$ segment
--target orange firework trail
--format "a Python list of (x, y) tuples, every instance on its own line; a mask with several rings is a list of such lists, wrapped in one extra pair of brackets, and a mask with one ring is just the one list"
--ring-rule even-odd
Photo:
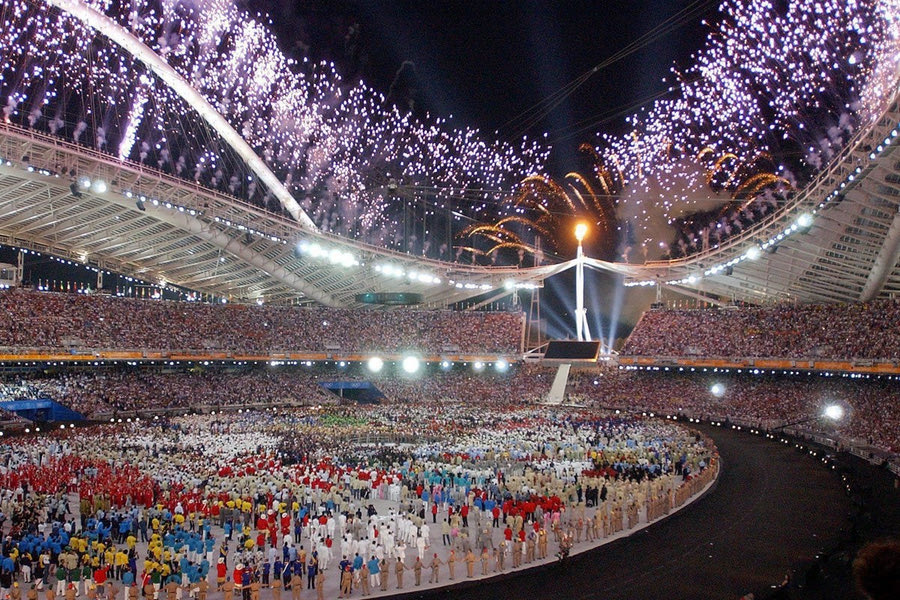
[[(593, 161), (591, 176), (575, 171), (565, 174), (561, 183), (546, 175), (532, 175), (522, 180), (512, 195), (504, 199), (508, 214), (490, 223), (476, 223), (463, 230), (457, 237), (470, 240), (470, 244), (459, 248), (479, 256), (495, 256), (502, 251), (515, 249), (521, 254), (537, 254), (537, 238), (545, 239), (556, 251), (566, 251), (572, 225), (577, 222), (591, 223), (601, 233), (599, 245), (607, 249), (615, 247), (621, 240), (615, 239), (622, 228), (616, 214), (617, 205), (626, 189), (624, 175), (614, 155), (609, 158), (613, 165), (614, 177), (595, 148), (584, 143), (578, 149)], [(699, 151), (694, 160), (701, 169), (708, 189), (715, 192), (728, 191), (732, 201), (726, 200), (717, 218), (742, 210), (770, 189), (779, 192), (791, 189), (790, 182), (768, 170), (774, 162), (768, 153), (759, 152), (750, 160), (742, 162), (737, 154), (728, 151), (719, 155), (712, 146), (706, 146)], [(681, 160), (685, 151), (668, 144), (667, 155), (672, 161)], [(640, 146), (640, 140), (634, 139), (635, 146)]]
[[(531, 242), (539, 237), (548, 241), (558, 250), (569, 236), (563, 237), (558, 232), (570, 230), (567, 226), (576, 221), (583, 221), (595, 224), (611, 241), (615, 218), (612, 197), (608, 194), (598, 194), (590, 179), (576, 172), (566, 174), (563, 185), (545, 175), (532, 175), (521, 181), (515, 193), (503, 201), (515, 214), (507, 215), (492, 223), (474, 224), (461, 231), (458, 237), (483, 243), (488, 246), (473, 253), (482, 256), (495, 254), (505, 250), (514, 250), (534, 255), (538, 252), (536, 244)], [(596, 177), (603, 190), (609, 189), (609, 175)], [(460, 248), (466, 252), (475, 247), (476, 243)], [(605, 169), (598, 169), (598, 173), (605, 173)]]

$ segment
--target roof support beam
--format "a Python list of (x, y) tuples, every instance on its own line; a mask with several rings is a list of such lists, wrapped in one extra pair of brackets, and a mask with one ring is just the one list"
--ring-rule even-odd
[(882, 290), (900, 256), (900, 210), (895, 215), (893, 221), (880, 250), (869, 273), (865, 284), (859, 298), (861, 302), (866, 302), (876, 297)]
[[(326, 293), (295, 274), (288, 271), (262, 255), (251, 250), (238, 239), (232, 238), (213, 226), (185, 213), (168, 211), (157, 209), (152, 211), (153, 216), (171, 224), (237, 257), (243, 261), (267, 273), (272, 277), (314, 300), (327, 306), (337, 307), (342, 304), (331, 295)], [(151, 213), (151, 207), (147, 207), (147, 212)], [(171, 283), (180, 284), (176, 280)]]
[(677, 285), (663, 284), (662, 286), (679, 294), (685, 295), (710, 304), (720, 307), (725, 307), (729, 304), (710, 297), (691, 289)]
[(139, 39), (117, 23), (92, 7), (78, 0), (48, 0), (49, 3), (70, 14), (108, 38), (146, 66), (187, 103), (226, 141), (304, 229), (315, 232), (319, 230), (299, 205), (284, 185), (225, 118), (173, 68)]

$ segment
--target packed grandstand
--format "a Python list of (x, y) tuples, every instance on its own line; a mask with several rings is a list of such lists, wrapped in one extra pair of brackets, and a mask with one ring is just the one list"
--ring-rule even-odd
[[(365, 593), (439, 585), (442, 580), (487, 577), (539, 564), (628, 535), (686, 505), (712, 483), (719, 469), (715, 443), (682, 424), (603, 407), (598, 396), (577, 409), (542, 404), (554, 370), (521, 362), (524, 314), (507, 312), (371, 311), (140, 300), (16, 289), (0, 292), (6, 314), (13, 316), (2, 329), (2, 350), (8, 369), (0, 389), (0, 399), (9, 406), (49, 398), (89, 419), (63, 423), (12, 417), (6, 424), (7, 443), (0, 445), (3, 512), (15, 551), (11, 579), (39, 593), (117, 597), (140, 589), (148, 599), (158, 593), (231, 596), (235, 590), (278, 595), (303, 588), (346, 589)], [(376, 404), (353, 403), (319, 385), (332, 380), (373, 383), (384, 394)], [(407, 352), (422, 358), (422, 372), (403, 372), (396, 363)], [(370, 372), (362, 359), (372, 355), (395, 360), (380, 373)], [(492, 368), (472, 369), (477, 361), (466, 356), (492, 359)]]
[[(521, 362), (524, 320), (523, 313), (470, 311), (360, 311), (320, 308), (212, 304), (130, 299), (85, 294), (10, 290), (0, 292), (0, 302), (9, 318), (0, 329), (0, 350), (8, 360), (27, 363), (42, 356), (55, 359), (5, 376), (2, 395), (5, 400), (50, 398), (90, 418), (126, 417), (153, 410), (214, 409), (250, 406), (269, 407), (328, 404), (343, 400), (319, 384), (335, 380), (373, 383), (384, 395), (385, 402), (413, 403), (436, 399), (465, 404), (535, 404), (546, 399), (555, 375), (555, 366)], [(897, 302), (879, 301), (857, 306), (819, 305), (647, 311), (624, 345), (617, 364), (575, 369), (565, 392), (568, 402), (624, 410), (651, 410), (663, 414), (734, 420), (772, 429), (820, 413), (827, 403), (840, 402), (848, 414), (839, 424), (813, 420), (805, 426), (895, 452), (900, 446), (900, 419), (896, 375), (873, 367), (897, 362)], [(781, 365), (780, 369), (699, 366), (698, 357), (741, 359), (754, 356)], [(857, 372), (817, 372), (809, 360), (856, 363)], [(407, 374), (395, 364), (408, 354), (422, 358), (423, 373)], [(390, 368), (375, 373), (364, 366), (370, 357), (394, 358)], [(511, 368), (473, 370), (473, 364), (489, 360)], [(722, 393), (709, 391), (718, 382)]]

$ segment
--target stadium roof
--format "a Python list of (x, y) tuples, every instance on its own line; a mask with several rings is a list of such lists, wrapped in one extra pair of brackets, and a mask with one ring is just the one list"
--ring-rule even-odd
[(209, 294), (246, 301), (262, 299), (268, 302), (306, 301), (341, 307), (359, 306), (355, 295), (366, 292), (420, 294), (425, 306), (444, 306), (478, 296), (488, 302), (511, 293), (517, 287), (541, 286), (543, 279), (572, 265), (568, 262), (533, 268), (464, 266), (381, 249), (308, 229), (288, 217), (282, 217), (207, 188), (67, 142), (8, 124), (0, 124), (0, 243), (45, 252), (157, 284), (166, 283)]
[(865, 301), (900, 293), (900, 211), (900, 152), (900, 105), (896, 94), (880, 117), (860, 130), (840, 154), (808, 185), (796, 194), (780, 209), (744, 232), (717, 246), (681, 259), (636, 265), (591, 261), (594, 267), (626, 275), (626, 285), (662, 286), (705, 299), (714, 296), (720, 301), (738, 301), (754, 303), (777, 301), (816, 302), (820, 303)]
[[(488, 302), (509, 294), (517, 286), (541, 286), (545, 278), (572, 267), (573, 260), (534, 268), (465, 266), (382, 249), (308, 229), (288, 217), (282, 217), (213, 190), (46, 135), (0, 123), (0, 242), (52, 254), (156, 283), (165, 283), (219, 296), (271, 302), (307, 301), (333, 306), (359, 306), (356, 294), (394, 292), (422, 295), (424, 306), (443, 306), (480, 296)], [(657, 285), (695, 296), (756, 303), (776, 301), (823, 302), (863, 301), (900, 292), (900, 153), (900, 105), (895, 97), (879, 119), (862, 129), (814, 181), (793, 196), (786, 205), (751, 228), (717, 246), (682, 259), (635, 265), (587, 259), (591, 266), (625, 275), (626, 286)]]

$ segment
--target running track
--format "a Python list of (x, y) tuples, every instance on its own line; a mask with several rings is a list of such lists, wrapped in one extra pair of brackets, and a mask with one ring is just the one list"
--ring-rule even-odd
[(564, 567), (556, 564), (485, 581), (464, 582), (451, 587), (400, 595), (396, 598), (490, 600), (549, 599), (584, 600), (736, 600), (748, 592), (765, 595), (800, 561), (807, 560), (839, 539), (839, 529), (848, 527), (849, 503), (837, 474), (809, 454), (765, 438), (723, 428), (700, 426), (717, 444), (724, 466), (717, 483), (707, 494), (676, 514), (635, 534), (572, 558)]

